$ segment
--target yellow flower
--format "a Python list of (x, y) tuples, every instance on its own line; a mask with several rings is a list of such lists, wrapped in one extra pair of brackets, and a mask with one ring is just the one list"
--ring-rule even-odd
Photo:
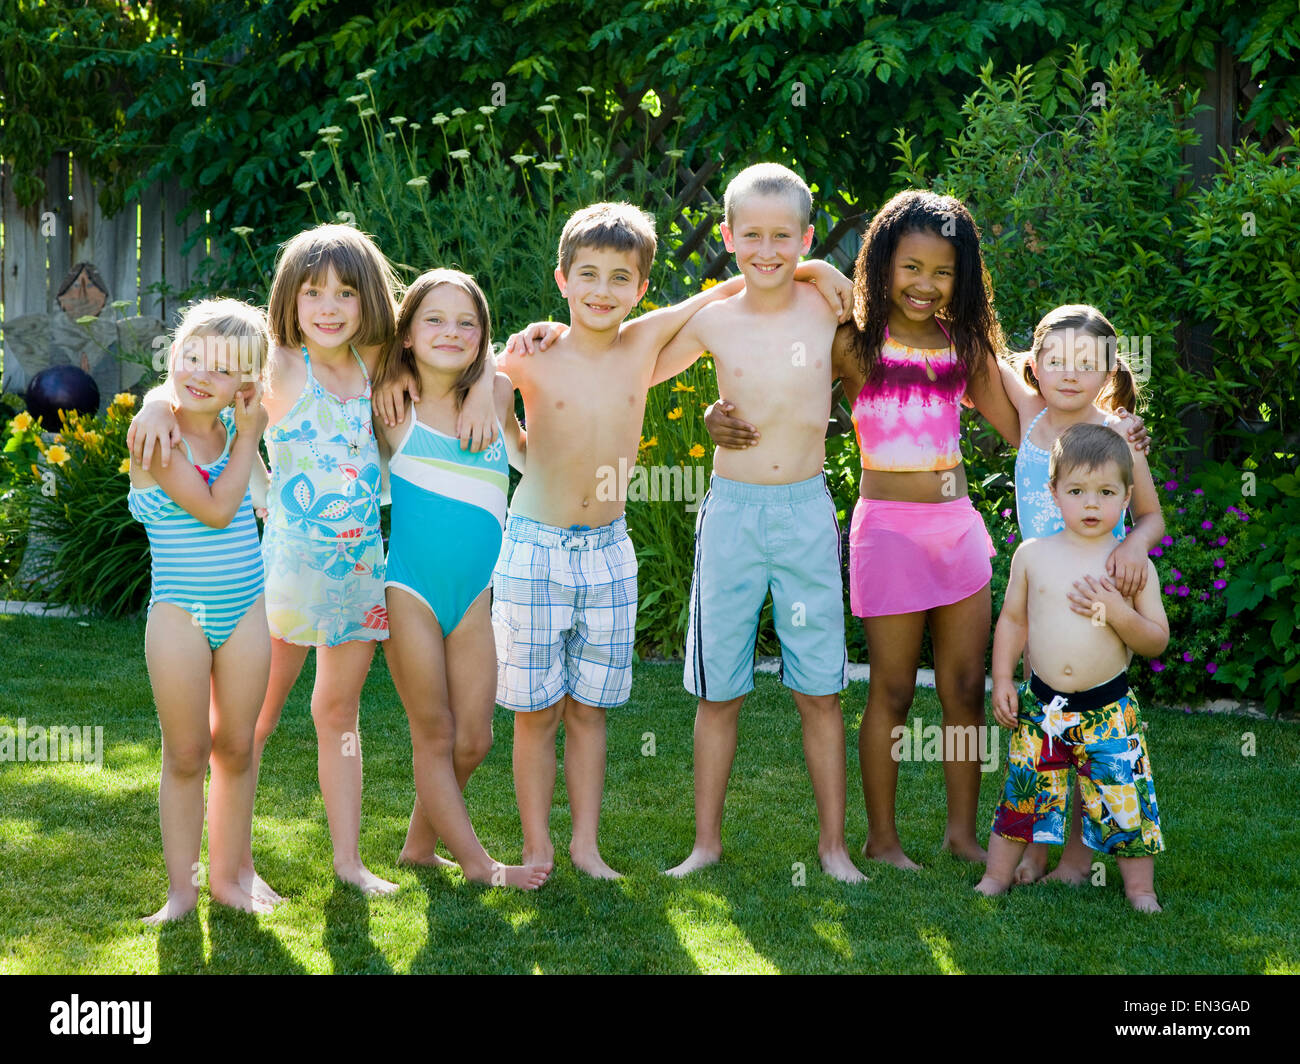
[(53, 444), (61, 444), (63, 441), (63, 436), (60, 432), (53, 435)]
[(691, 448), (688, 453), (691, 458), (699, 458), (705, 456), (705, 448), (696, 442)]
[(28, 412), (24, 411), (14, 417), (11, 422), (11, 431), (16, 432), (24, 432), (28, 430), (33, 423), (33, 419)]
[(642, 306), (645, 311), (652, 311), (658, 309), (660, 305), (647, 299), (642, 301)]
[(68, 451), (60, 444), (55, 444), (49, 448), (46, 454), (47, 461), (53, 464), (61, 466), (69, 460), (70, 456)]
[(683, 416), (683, 409), (679, 406), (667, 413), (667, 418), (670, 420), (677, 420)]
[(717, 285), (720, 282), (715, 278), (707, 278), (701, 285), (701, 291), (707, 290)]
[(656, 436), (652, 436), (648, 441), (642, 436), (638, 449), (640, 451), (644, 451), (657, 445), (658, 441)]
[(112, 405), (128, 408), (134, 408), (136, 400), (134, 396), (130, 393), (119, 393), (114, 396)]
[(118, 469), (118, 473), (129, 473), (130, 467), (130, 457), (126, 456), (122, 461)]
[(696, 389), (679, 381), (674, 384), (674, 385), (671, 391), (676, 392), (680, 392), (693, 393)]
[(97, 446), (101, 440), (100, 434), (92, 430), (88, 431), (79, 430), (79, 438), (84, 445), (91, 447)]

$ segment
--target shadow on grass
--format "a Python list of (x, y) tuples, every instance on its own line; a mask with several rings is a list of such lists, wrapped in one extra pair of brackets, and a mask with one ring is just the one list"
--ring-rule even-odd
[(277, 937), (261, 925), (256, 915), (213, 904), (209, 910), (208, 922), (212, 951), (207, 970), (209, 974), (306, 974), (305, 969), (284, 947)]
[(170, 922), (161, 926), (158, 932), (158, 972), (165, 975), (178, 974), (198, 974), (205, 971), (203, 932), (197, 909), (180, 920)]
[(391, 966), (372, 940), (370, 907), (371, 899), (355, 886), (347, 884), (335, 877), (333, 890), (324, 908), (325, 924), (323, 943), (330, 956), (333, 974), (394, 974)]

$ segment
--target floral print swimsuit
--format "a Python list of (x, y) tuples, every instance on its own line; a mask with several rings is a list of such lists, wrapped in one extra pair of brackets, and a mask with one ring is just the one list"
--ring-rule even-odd
[(264, 434), (272, 467), (265, 532), (262, 545), (266, 582), (266, 606), (271, 635), (293, 645), (334, 646), (351, 640), (385, 640), (388, 634), (384, 592), (385, 560), (380, 528), (380, 458), (372, 424), (371, 383), (361, 357), (352, 349), (365, 381), (363, 393), (343, 400), (326, 390), (313, 375), (309, 353), (302, 347), (307, 372), (303, 390), (290, 411)]

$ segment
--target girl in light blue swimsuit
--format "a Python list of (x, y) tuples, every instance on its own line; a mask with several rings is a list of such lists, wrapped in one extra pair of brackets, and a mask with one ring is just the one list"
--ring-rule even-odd
[(474, 279), (458, 271), (436, 270), (420, 275), (407, 291), (398, 314), (396, 341), (380, 363), (380, 384), (409, 372), (418, 379), (420, 400), (411, 407), (409, 424), (376, 427), (391, 453), (391, 532), (385, 580), (389, 625), (385, 656), (411, 725), (417, 795), (400, 861), (423, 864), (446, 863), (435, 851), (441, 837), (469, 880), (533, 890), (547, 878), (549, 866), (501, 866), (489, 856), (470, 824), (462, 793), (470, 775), (488, 753), (496, 686), (495, 643), (491, 626), (489, 592), (507, 509), (509, 460), (522, 469), (524, 438), (513, 409), (513, 386), (499, 373), (494, 397), (504, 438), (479, 454), (462, 451), (454, 433), (458, 413), (470, 386), (481, 374), (489, 352), (490, 319), (486, 301)]
[(204, 782), (210, 760), (212, 776), (208, 810), (210, 869), (207, 874), (213, 901), (248, 912), (269, 912), (272, 901), (241, 886), (238, 869), (250, 838), (255, 775), (251, 759), (254, 730), (269, 675), (270, 643), (263, 601), (263, 569), (249, 486), (259, 436), (267, 421), (257, 382), (267, 346), (267, 321), (260, 311), (231, 299), (198, 303), (183, 317), (172, 347), (167, 388), (187, 461), (153, 462), (149, 473), (134, 459), (130, 468), (129, 510), (146, 527), (152, 554), (152, 585), (145, 651), (162, 733), (162, 767), (159, 798), (163, 848), (169, 883), (166, 904), (145, 921), (156, 924), (181, 917), (196, 908), (200, 873), (199, 856), (204, 820)]
[[(1137, 404), (1137, 383), (1117, 350), (1117, 331), (1099, 310), (1087, 305), (1063, 305), (1046, 314), (1035, 329), (1033, 345), (1018, 377), (1002, 364), (1002, 381), (1024, 427), (1015, 462), (1015, 487), (1017, 516), (1022, 540), (1053, 535), (1064, 529), (1063, 519), (1049, 487), (1049, 454), (1059, 435), (1072, 424), (1083, 422), (1104, 424), (1129, 437), (1134, 461), (1134, 481), (1131, 511), (1135, 524), (1126, 530), (1123, 514), (1112, 532), (1116, 545), (1109, 558), (1105, 575), (1128, 597), (1145, 582), (1147, 555), (1164, 534), (1164, 524), (1146, 455), (1132, 446), (1133, 431), (1124, 420)], [(1080, 794), (1076, 783), (1072, 803), (1072, 831), (1057, 868), (1050, 878), (1079, 883), (1091, 873), (1091, 851), (1082, 844), (1080, 825)], [(1016, 882), (1031, 882), (1045, 875), (1047, 856), (1045, 844), (1029, 844), (1016, 872)]]

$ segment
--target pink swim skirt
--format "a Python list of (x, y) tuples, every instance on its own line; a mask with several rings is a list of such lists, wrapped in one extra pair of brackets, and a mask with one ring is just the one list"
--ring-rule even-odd
[(861, 618), (920, 612), (961, 601), (983, 588), (992, 578), (991, 558), (996, 552), (982, 520), (967, 496), (947, 502), (929, 503), (859, 499), (853, 514), (850, 535), (850, 596), (852, 613)]

